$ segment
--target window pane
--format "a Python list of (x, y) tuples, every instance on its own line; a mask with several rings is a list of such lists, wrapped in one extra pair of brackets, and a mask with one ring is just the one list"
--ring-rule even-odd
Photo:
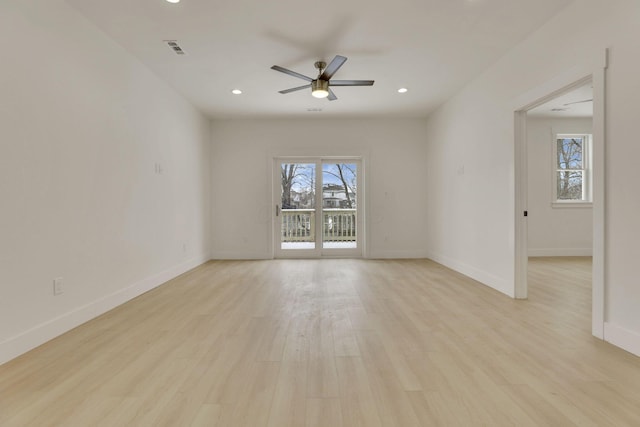
[(583, 171), (557, 171), (557, 200), (583, 200), (582, 194), (583, 194), (582, 188), (583, 184)]
[(281, 164), (282, 196), (282, 200), (281, 205), (282, 209), (311, 209), (315, 208), (315, 164), (294, 163), (288, 164)]
[(557, 169), (566, 170), (579, 169), (583, 169), (583, 152), (584, 142), (582, 137), (573, 137), (571, 138), (557, 138)]
[(323, 175), (322, 179), (323, 197), (323, 207), (328, 208), (344, 208), (351, 209), (356, 207), (356, 191), (357, 179), (356, 164), (338, 163), (323, 163), (322, 168)]
[(315, 163), (283, 163), (280, 165), (281, 171), (281, 210), (280, 214), (281, 222), (281, 248), (294, 250), (315, 248)]
[(356, 229), (357, 209), (356, 203), (357, 199), (357, 163), (335, 163), (323, 162), (322, 167), (323, 231), (323, 249), (344, 249), (357, 247)]

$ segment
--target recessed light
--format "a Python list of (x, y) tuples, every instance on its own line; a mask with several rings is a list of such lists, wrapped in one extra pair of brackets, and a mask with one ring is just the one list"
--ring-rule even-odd
[(401, 93), (405, 93), (409, 90), (408, 89), (403, 87), (403, 88), (398, 89), (398, 92)]
[(178, 3), (181, 1), (179, 0), (165, 0), (170, 3), (175, 3), (173, 4)]
[(235, 95), (239, 95), (243, 93), (240, 89), (233, 89), (231, 92)]

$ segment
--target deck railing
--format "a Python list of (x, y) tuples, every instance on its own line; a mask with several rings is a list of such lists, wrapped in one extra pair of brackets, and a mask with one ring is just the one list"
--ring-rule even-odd
[[(283, 209), (281, 212), (281, 234), (282, 242), (311, 242), (315, 241), (316, 217), (316, 209)], [(323, 231), (323, 241), (328, 242), (356, 242), (356, 209), (344, 209), (334, 208), (332, 209), (323, 209), (322, 229)]]

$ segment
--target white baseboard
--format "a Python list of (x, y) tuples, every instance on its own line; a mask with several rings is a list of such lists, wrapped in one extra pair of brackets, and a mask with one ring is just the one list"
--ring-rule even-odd
[[(214, 260), (260, 260), (273, 259), (273, 255), (271, 254), (259, 252), (251, 253), (228, 252), (224, 251), (213, 251), (211, 259)], [(421, 251), (374, 251), (363, 257), (363, 258), (370, 259), (414, 259), (427, 258), (427, 254)], [(344, 255), (338, 255), (335, 257), (344, 257)]]
[(0, 364), (5, 363), (62, 334), (121, 305), (198, 266), (209, 260), (209, 255), (203, 255), (191, 259), (153, 276), (142, 280), (116, 292), (84, 305), (50, 320), (40, 324), (16, 336), (0, 342)]
[(400, 250), (390, 251), (386, 251), (370, 251), (366, 258), (371, 259), (416, 259), (427, 258), (426, 252), (422, 251), (404, 251)]
[(273, 259), (273, 255), (261, 252), (247, 253), (234, 252), (224, 251), (213, 251), (211, 258), (213, 260), (258, 260)]
[(617, 325), (605, 321), (604, 328), (604, 340), (637, 356), (640, 356), (640, 334), (636, 332), (628, 330)]
[(481, 283), (513, 298), (515, 297), (515, 286), (514, 281), (509, 281), (494, 275), (478, 268), (448, 257), (435, 254), (429, 254), (427, 257), (432, 260), (447, 267), (473, 279)]
[(529, 248), (528, 251), (528, 256), (533, 257), (560, 257), (567, 256), (565, 257), (576, 256), (593, 256), (593, 248)]

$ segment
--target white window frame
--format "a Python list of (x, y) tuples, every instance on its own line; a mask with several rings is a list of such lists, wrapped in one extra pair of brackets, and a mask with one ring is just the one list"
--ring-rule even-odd
[[(552, 207), (557, 208), (585, 208), (592, 207), (593, 202), (592, 193), (592, 135), (585, 133), (555, 133), (552, 144)], [(558, 179), (558, 171), (557, 148), (558, 140), (568, 138), (583, 138), (583, 150), (582, 154), (583, 158), (583, 169), (581, 169), (583, 173), (582, 191), (583, 193), (582, 200), (572, 200), (558, 199), (557, 189)]]

